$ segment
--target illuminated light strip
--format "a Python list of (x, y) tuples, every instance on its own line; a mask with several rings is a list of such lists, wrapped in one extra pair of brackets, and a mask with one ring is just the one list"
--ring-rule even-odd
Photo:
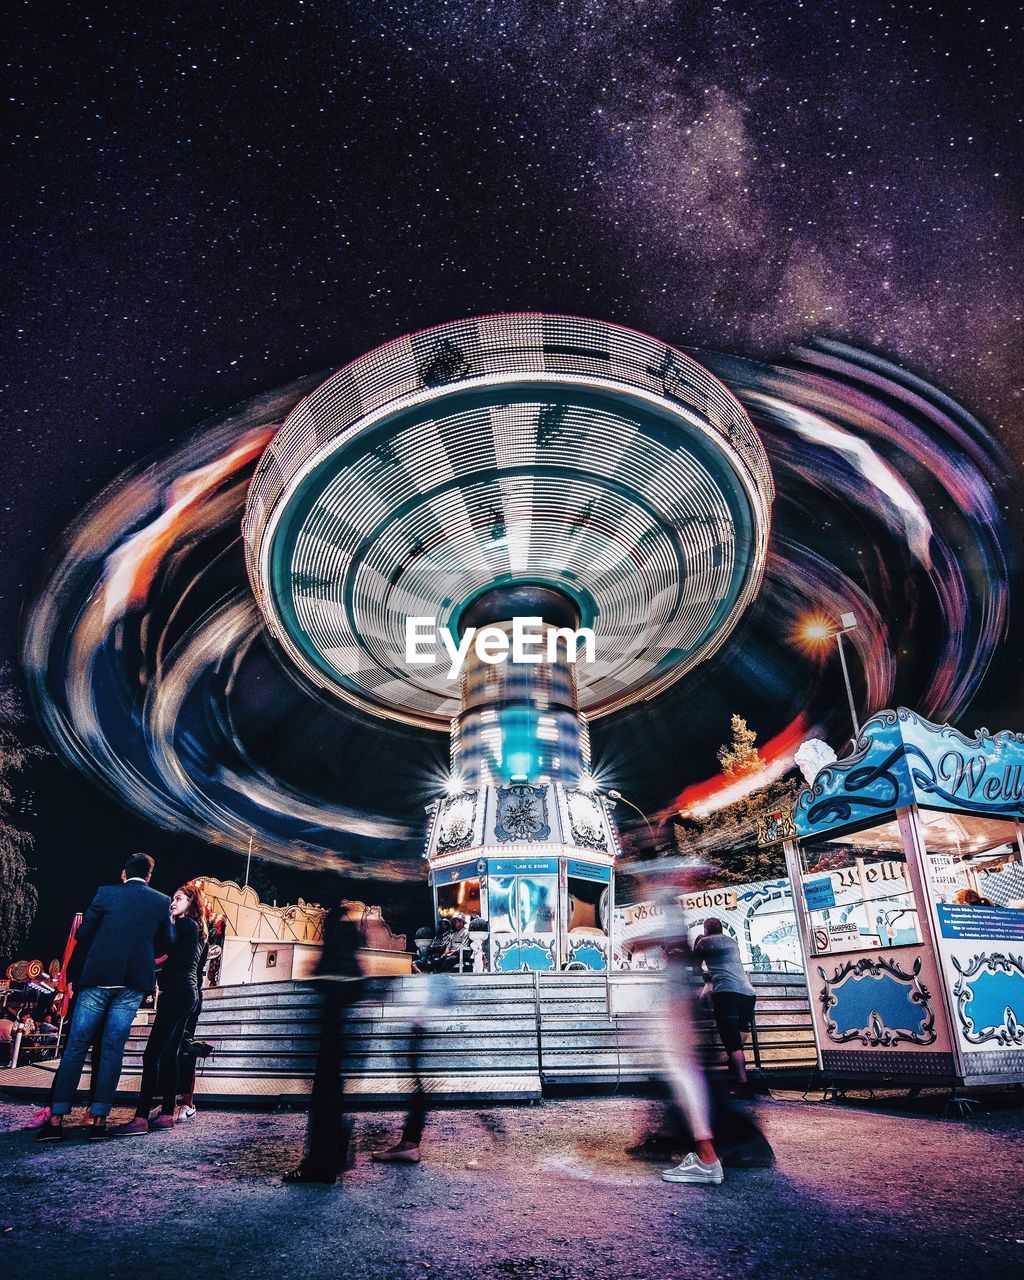
[(428, 861), (432, 870), (442, 870), (483, 859), (489, 859), (505, 861), (522, 860), (530, 858), (572, 856), (574, 860), (614, 870), (615, 856), (603, 855), (589, 847), (566, 844), (548, 843), (544, 844), (512, 844), (488, 846), (484, 845), (466, 847), (455, 853), (447, 853), (433, 857), (428, 856)]
[[(307, 446), (309, 437), (302, 422), (310, 413), (325, 421), (328, 429), (315, 433), (321, 443), (347, 430), (362, 418), (364, 427), (385, 406), (390, 411), (432, 398), (411, 370), (404, 378), (395, 377), (390, 393), (364, 400), (347, 395), (343, 379), (357, 376), (360, 366), (376, 354), (388, 352), (398, 361), (405, 340), (398, 340), (342, 369), (309, 396), (293, 412), (255, 476), (242, 529), (250, 546), (261, 541), (261, 522), (270, 515), (287, 483), (289, 465), (305, 451), (293, 446), (297, 437)], [(730, 445), (749, 468), (768, 505), (775, 494), (764, 450), (741, 406), (723, 386), (682, 353), (675, 352), (671, 355), (697, 388), (711, 387), (706, 408), (690, 396), (690, 408), (696, 408), (702, 420), (727, 437)], [(664, 402), (664, 389), (651, 377), (638, 377), (636, 366), (621, 367), (611, 362), (607, 367), (579, 369), (579, 374), (590, 373), (583, 380), (598, 385), (622, 385), (658, 394)], [(502, 380), (490, 370), (481, 374), (476, 371), (460, 385), (487, 386)], [(518, 361), (495, 362), (514, 378), (521, 380), (524, 367), (522, 350), (515, 352)], [(544, 363), (545, 378), (553, 383), (559, 381), (559, 360)], [(648, 360), (667, 349), (650, 339), (643, 338)], [(333, 413), (323, 413), (323, 401), (332, 397), (346, 402)], [(438, 335), (452, 326), (441, 326), (427, 333)], [(592, 322), (572, 321), (584, 327)], [(608, 332), (616, 326), (598, 326)]]

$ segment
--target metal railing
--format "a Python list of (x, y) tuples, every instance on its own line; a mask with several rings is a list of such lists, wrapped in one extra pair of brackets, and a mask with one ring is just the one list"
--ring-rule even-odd
[[(532, 1073), (549, 1082), (637, 1082), (657, 1075), (662, 1065), (658, 990), (664, 981), (657, 975), (617, 975), (536, 973), (509, 976), (507, 988), (489, 978), (493, 996), (481, 999), (469, 974), (457, 980), (467, 998), (429, 1017), (427, 1031), (438, 1076), (507, 1071)], [(222, 988), (210, 993), (197, 1034), (215, 1045), (217, 1058), (205, 1074), (243, 1079), (269, 1075), (310, 1076), (316, 1055), (315, 998), (300, 984), (277, 984), (283, 1004), (265, 1007), (265, 991), (250, 1003), (249, 988)], [(811, 1066), (816, 1060), (807, 987), (797, 975), (759, 973), (753, 976), (759, 995), (748, 1051), (755, 1070)], [(416, 1007), (401, 980), (388, 980), (377, 997), (358, 1007), (354, 1075), (402, 1072), (405, 1001), (411, 1018)], [(698, 1023), (698, 1042), (705, 1061), (717, 1067), (726, 1061), (711, 1018)], [(124, 1065), (129, 1074), (138, 1071), (147, 1030), (141, 1025), (133, 1029)], [(24, 1054), (20, 1036), (14, 1049), (14, 1065)]]
[(7, 1066), (11, 1069), (15, 1069), (20, 1065), (23, 1051), (27, 1054), (37, 1049), (44, 1051), (35, 1061), (45, 1061), (54, 1059), (59, 1055), (62, 1026), (55, 1032), (37, 1033), (27, 1033), (20, 1029), (15, 1032), (11, 1044), (10, 1058)]

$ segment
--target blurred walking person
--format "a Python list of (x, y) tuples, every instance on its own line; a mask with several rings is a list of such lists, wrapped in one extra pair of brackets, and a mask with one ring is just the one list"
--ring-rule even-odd
[(425, 1072), (425, 1040), (430, 1014), (451, 1008), (456, 1002), (455, 980), (449, 973), (435, 973), (412, 979), (416, 986), (419, 1004), (410, 1027), (409, 1066), (414, 1082), (412, 1098), (399, 1142), (391, 1147), (371, 1154), (371, 1159), (378, 1163), (403, 1164), (416, 1164), (420, 1162), (422, 1136), (428, 1111), (427, 1094), (423, 1083)]
[(351, 1139), (351, 1125), (344, 1111), (342, 1065), (349, 1038), (349, 1024), (352, 1006), (362, 997), (364, 987), (357, 952), (362, 943), (362, 936), (355, 923), (347, 917), (345, 902), (329, 910), (324, 922), (324, 937), (319, 966), (314, 981), (320, 993), (319, 1046), (311, 1096), (305, 1156), (297, 1167), (285, 1173), (284, 1181), (291, 1184), (314, 1183), (333, 1184), (346, 1167)]
[(680, 908), (678, 914), (680, 934), (667, 946), (668, 1014), (666, 1041), (666, 1059), (667, 1079), (676, 1105), (688, 1123), (694, 1142), (694, 1150), (688, 1153), (679, 1165), (662, 1173), (662, 1181), (717, 1185), (724, 1181), (723, 1169), (714, 1146), (710, 1096), (703, 1067), (699, 1060), (695, 1022), (696, 982), (693, 957), (688, 944), (682, 912)]
[(88, 1049), (100, 1036), (99, 1064), (93, 1063), (94, 1096), (89, 1108), (94, 1119), (89, 1138), (106, 1138), (107, 1118), (112, 1107), (131, 1025), (144, 997), (156, 989), (155, 957), (170, 950), (172, 935), (169, 898), (149, 887), (155, 861), (146, 854), (134, 853), (127, 858), (119, 885), (100, 887), (77, 932), (78, 942), (88, 948), (81, 976), (79, 992), (65, 1050), (55, 1077), (49, 1121), (37, 1130), (37, 1138), (45, 1142), (64, 1138), (63, 1123), (72, 1106)]
[(688, 863), (667, 859), (652, 867), (662, 879), (655, 896), (657, 931), (635, 940), (632, 945), (639, 948), (660, 946), (666, 955), (666, 998), (664, 1028), (664, 1063), (665, 1079), (676, 1108), (688, 1127), (693, 1140), (693, 1148), (676, 1167), (662, 1172), (662, 1180), (675, 1183), (717, 1185), (724, 1181), (723, 1169), (714, 1145), (709, 1088), (698, 1054), (696, 1026), (696, 1003), (699, 986), (694, 957), (688, 941), (686, 922), (679, 895), (687, 888), (692, 870)]
[[(179, 1053), (187, 1024), (199, 999), (198, 988), (202, 956), (207, 943), (207, 911), (201, 890), (191, 882), (176, 890), (171, 900), (170, 912), (174, 928), (172, 942), (157, 978), (159, 993), (155, 1017), (144, 1053), (140, 1091), (134, 1119), (111, 1130), (111, 1136), (126, 1137), (172, 1128), (178, 1088)], [(161, 1101), (160, 1116), (149, 1119), (157, 1095)]]

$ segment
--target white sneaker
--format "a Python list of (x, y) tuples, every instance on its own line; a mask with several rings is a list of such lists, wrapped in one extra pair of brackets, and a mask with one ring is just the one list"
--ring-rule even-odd
[(179, 1120), (186, 1121), (193, 1119), (197, 1113), (196, 1105), (189, 1105), (182, 1105), (180, 1111)]
[(721, 1163), (717, 1158), (712, 1164), (707, 1164), (698, 1159), (695, 1153), (690, 1152), (679, 1165), (662, 1173), (661, 1177), (663, 1181), (677, 1183), (719, 1185), (725, 1180)]

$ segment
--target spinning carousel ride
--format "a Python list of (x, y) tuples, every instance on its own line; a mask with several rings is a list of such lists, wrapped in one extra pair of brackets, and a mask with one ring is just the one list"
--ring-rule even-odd
[[(739, 402), (698, 363), (648, 336), (597, 320), (519, 313), (459, 321), (397, 339), (350, 363), (298, 404), (263, 455), (249, 491), (244, 527), (249, 577), (263, 618), (286, 662), (315, 686), (367, 713), (450, 734), (451, 768), (445, 791), (431, 806), (425, 847), (438, 922), (459, 914), (474, 921), (478, 970), (606, 968), (615, 959), (612, 926), (617, 839), (608, 801), (591, 772), (587, 723), (657, 695), (716, 652), (757, 592), (764, 570), (774, 488), (764, 448)], [(533, 639), (516, 660), (515, 632), (525, 622)]]

